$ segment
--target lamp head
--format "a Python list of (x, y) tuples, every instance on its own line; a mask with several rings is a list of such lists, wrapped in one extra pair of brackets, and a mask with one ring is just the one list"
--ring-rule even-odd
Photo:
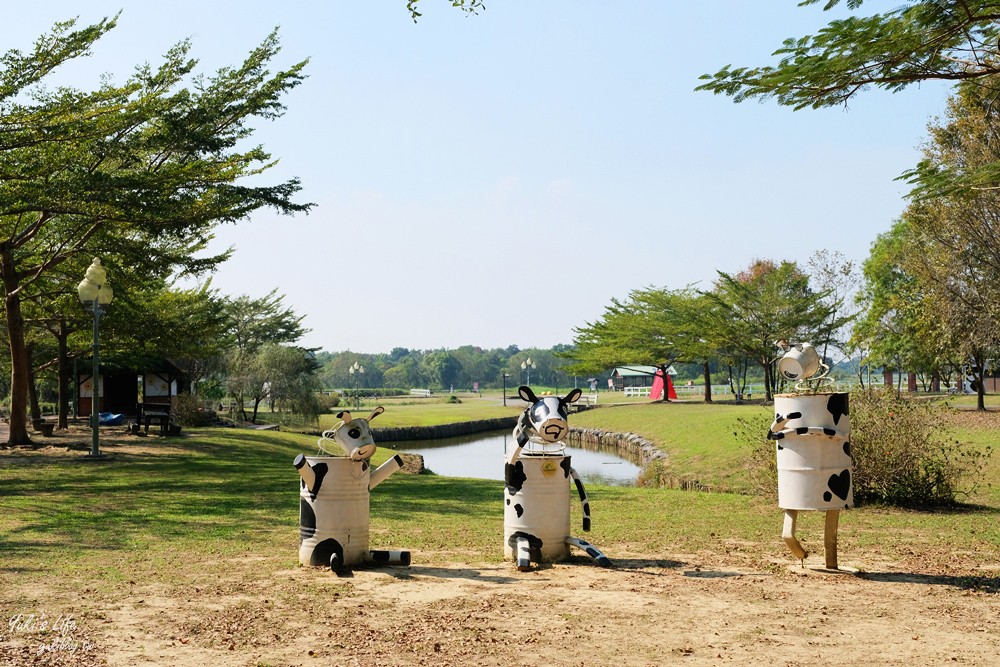
[(114, 296), (112, 288), (108, 285), (106, 272), (99, 259), (95, 258), (87, 270), (84, 278), (79, 284), (77, 289), (79, 298), (83, 303), (92, 304), (96, 303), (99, 307), (110, 304)]

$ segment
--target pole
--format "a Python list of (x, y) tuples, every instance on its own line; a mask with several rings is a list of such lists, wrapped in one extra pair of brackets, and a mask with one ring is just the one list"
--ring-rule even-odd
[[(506, 400), (506, 380), (507, 374), (503, 373), (502, 377), (503, 389), (503, 405), (505, 406), (507, 405)], [(505, 452), (506, 450), (506, 443), (505, 445)]]
[(99, 318), (100, 314), (99, 305), (99, 300), (95, 298), (93, 305), (93, 317), (94, 321), (93, 336), (93, 368), (92, 372), (93, 384), (92, 409), (91, 414), (92, 436), (92, 445), (90, 455), (96, 457), (100, 456), (99, 443), (99, 413), (100, 388), (99, 369)]

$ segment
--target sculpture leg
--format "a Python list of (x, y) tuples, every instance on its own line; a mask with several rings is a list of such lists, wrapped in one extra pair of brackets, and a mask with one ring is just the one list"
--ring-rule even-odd
[(826, 510), (824, 538), (826, 568), (830, 569), (838, 569), (837, 541), (839, 524), (839, 518), (840, 510)]
[(782, 538), (794, 556), (799, 559), (804, 560), (807, 554), (795, 536), (796, 525), (798, 510), (785, 510), (784, 527), (783, 526)]
[(529, 540), (525, 537), (518, 537), (516, 541), (516, 549), (517, 567), (518, 571), (528, 571), (531, 569)]
[(590, 543), (580, 539), (572, 537), (565, 538), (565, 541), (569, 545), (578, 547), (583, 550), (600, 565), (603, 567), (613, 567), (612, 562), (598, 549)]
[(411, 562), (410, 552), (405, 550), (369, 550), (369, 559), (376, 564), (409, 566)]

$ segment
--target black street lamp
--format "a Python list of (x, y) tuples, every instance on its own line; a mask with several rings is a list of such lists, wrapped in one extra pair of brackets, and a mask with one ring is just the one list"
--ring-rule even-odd
[(99, 259), (95, 258), (86, 272), (83, 280), (78, 286), (78, 295), (81, 302), (92, 311), (93, 319), (93, 330), (92, 407), (91, 411), (92, 445), (89, 457), (100, 457), (99, 440), (100, 377), (99, 372), (99, 318), (113, 299), (113, 290), (106, 282), (106, 272)]
[(503, 405), (505, 406), (507, 405), (506, 398), (506, 379), (510, 376), (505, 371), (502, 376), (503, 388)]

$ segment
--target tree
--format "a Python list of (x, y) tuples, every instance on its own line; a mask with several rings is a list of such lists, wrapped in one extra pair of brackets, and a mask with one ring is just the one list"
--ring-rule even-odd
[[(774, 55), (780, 58), (779, 65), (750, 68), (727, 65), (714, 74), (705, 74), (698, 89), (731, 96), (737, 102), (749, 99), (774, 99), (783, 106), (818, 108), (843, 104), (858, 92), (872, 86), (895, 92), (915, 83), (928, 80), (960, 81), (982, 79), (1000, 73), (1000, 61), (995, 57), (1000, 28), (997, 2), (983, 0), (923, 0), (910, 2), (888, 12), (869, 16), (854, 16), (832, 21), (816, 35), (787, 39)], [(842, 4), (841, 0), (825, 0), (824, 12)], [(864, 0), (847, 0), (846, 5), (850, 10), (859, 8)], [(802, 0), (799, 6), (817, 4), (821, 0)]]
[[(911, 202), (905, 214), (911, 249), (904, 257), (905, 265), (918, 281), (934, 314), (937, 327), (952, 352), (965, 361), (962, 366), (973, 371), (979, 410), (984, 410), (984, 380), (988, 360), (1000, 354), (1000, 191), (993, 189), (971, 189)], [(931, 137), (924, 148), (924, 163), (942, 170), (963, 173), (1000, 159), (1000, 127), (992, 107), (994, 99), (981, 89), (965, 88), (950, 98), (944, 121), (930, 126)]]
[[(649, 287), (631, 291), (626, 301), (614, 299), (597, 321), (575, 329), (574, 350), (568, 354), (577, 362), (567, 367), (568, 372), (584, 374), (600, 372), (612, 367), (628, 364), (638, 364), (654, 366), (666, 376), (667, 369), (681, 357), (682, 350), (689, 349), (692, 333), (692, 326), (687, 317), (691, 311), (688, 302), (692, 297), (688, 290), (673, 291)], [(662, 400), (669, 400), (665, 391)]]
[[(453, 7), (459, 8), (463, 11), (474, 14), (481, 10), (485, 10), (485, 5), (484, 0), (449, 0)], [(409, 11), (414, 22), (423, 15), (416, 9), (420, 0), (407, 0), (407, 10)]]
[[(987, 89), (993, 99), (999, 92), (1000, 59), (997, 55), (1000, 21), (997, 2), (986, 0), (920, 0), (906, 3), (886, 13), (865, 16), (853, 15), (832, 21), (816, 35), (787, 39), (774, 55), (780, 59), (777, 65), (754, 67), (725, 66), (713, 74), (705, 74), (698, 89), (726, 95), (739, 102), (749, 99), (772, 99), (781, 105), (801, 109), (807, 107), (817, 108), (846, 104), (856, 93), (872, 86), (893, 92), (927, 80), (963, 82)], [(993, 162), (962, 174), (930, 169), (924, 164), (907, 174), (924, 194), (971, 186), (1000, 183), (1000, 163)], [(861, 7), (864, 0), (825, 0), (824, 11), (844, 4), (850, 12)], [(815, 5), (821, 0), (801, 0), (800, 5)]]
[[(856, 298), (861, 282), (860, 272), (853, 261), (847, 259), (841, 252), (822, 249), (814, 252), (807, 262), (809, 270), (810, 284), (814, 285), (818, 292), (825, 295), (822, 299), (830, 308), (831, 318), (845, 317), (849, 320), (840, 328), (832, 331), (829, 339), (820, 351), (821, 357), (828, 357), (829, 346), (842, 353), (854, 365), (849, 344), (851, 332), (849, 323), (854, 321), (859, 314)], [(855, 371), (864, 387), (864, 377), (861, 364), (856, 364)]]
[(455, 385), (460, 383), (462, 366), (456, 357), (450, 352), (446, 350), (440, 350), (424, 356), (421, 365), (423, 373), (435, 386), (453, 390)]
[(289, 409), (292, 413), (314, 418), (319, 414), (319, 404), (317, 396), (321, 388), (316, 377), (317, 366), (313, 354), (302, 348), (269, 343), (260, 348), (257, 354), (257, 366), (261, 369), (271, 409)]
[(228, 322), (228, 333), (236, 349), (249, 354), (255, 353), (262, 346), (269, 343), (292, 343), (298, 340), (309, 331), (302, 326), (305, 315), (296, 315), (293, 309), (284, 305), (284, 297), (275, 289), (264, 297), (254, 299), (245, 295), (228, 299), (225, 305), (225, 311)]
[(843, 324), (842, 318), (832, 317), (832, 305), (823, 302), (824, 294), (817, 294), (810, 289), (808, 278), (794, 262), (775, 263), (769, 260), (755, 260), (747, 269), (735, 275), (718, 271), (719, 278), (713, 291), (704, 294), (717, 306), (717, 316), (723, 319), (714, 328), (722, 337), (722, 346), (732, 354), (754, 359), (763, 369), (765, 380), (765, 399), (770, 401), (777, 386), (777, 378), (773, 372), (776, 350), (775, 341), (783, 339), (793, 342), (805, 341), (821, 347), (833, 331)]
[[(119, 258), (144, 257), (143, 267), (151, 274), (165, 275), (174, 270), (198, 274), (219, 264), (228, 253), (200, 259), (188, 253), (191, 247), (203, 247), (216, 224), (238, 221), (264, 206), (287, 214), (309, 210), (291, 199), (301, 189), (297, 178), (273, 185), (248, 185), (240, 179), (266, 171), (275, 162), (261, 146), (248, 146), (254, 120), (278, 118), (283, 113), (282, 97), (302, 81), (305, 61), (273, 74), (266, 69), (280, 48), (274, 32), (237, 67), (224, 67), (212, 76), (198, 76), (185, 88), (198, 63), (189, 57), (190, 43), (182, 42), (168, 51), (160, 67), (140, 66), (123, 85), (105, 79), (96, 91), (87, 92), (66, 86), (46, 87), (47, 77), (64, 64), (87, 54), (102, 36), (115, 27), (116, 17), (76, 30), (74, 20), (58, 24), (26, 54), (14, 49), (0, 57), (0, 266), (11, 367), (10, 445), (30, 444), (25, 424), (28, 373), (23, 299), (41, 292), (38, 283), (58, 266), (76, 257), (101, 255), (113, 281)], [(62, 287), (71, 293), (75, 281)]]

